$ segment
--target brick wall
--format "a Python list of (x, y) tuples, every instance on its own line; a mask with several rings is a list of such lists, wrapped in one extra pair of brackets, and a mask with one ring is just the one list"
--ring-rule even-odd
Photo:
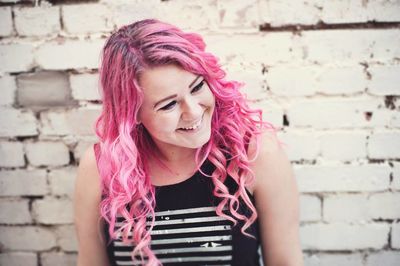
[(78, 162), (83, 151), (95, 141), (93, 122), (100, 112), (99, 94), (97, 88), (99, 52), (108, 34), (121, 25), (144, 18), (155, 17), (175, 24), (187, 30), (197, 31), (204, 36), (209, 49), (220, 58), (230, 78), (246, 82), (245, 92), (253, 105), (264, 110), (266, 119), (283, 128), (280, 134), (293, 165), (301, 194), (301, 239), (306, 265), (364, 265), (400, 265), (400, 82), (400, 0), (345, 0), (341, 1), (239, 0), (136, 0), (69, 1), (0, 0), (0, 181), (0, 265), (75, 265), (77, 248), (72, 215), (72, 191)]

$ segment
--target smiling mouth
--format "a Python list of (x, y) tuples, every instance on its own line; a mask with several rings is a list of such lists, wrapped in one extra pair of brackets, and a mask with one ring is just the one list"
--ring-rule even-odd
[(195, 130), (201, 126), (203, 119), (203, 115), (202, 118), (197, 122), (190, 127), (186, 127), (178, 128), (178, 130), (188, 131)]

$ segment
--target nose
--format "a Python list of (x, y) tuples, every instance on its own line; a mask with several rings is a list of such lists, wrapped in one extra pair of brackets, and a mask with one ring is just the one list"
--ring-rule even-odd
[(187, 121), (192, 121), (198, 118), (202, 115), (203, 109), (201, 105), (197, 99), (193, 97), (189, 97), (185, 98), (181, 106), (182, 110), (181, 116), (182, 120)]

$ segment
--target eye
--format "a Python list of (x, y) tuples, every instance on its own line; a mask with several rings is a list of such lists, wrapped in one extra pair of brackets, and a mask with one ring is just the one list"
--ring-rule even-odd
[(194, 87), (191, 91), (191, 93), (194, 93), (202, 89), (202, 88), (204, 84), (204, 79)]
[(164, 106), (159, 109), (160, 110), (169, 110), (173, 108), (176, 104), (176, 101), (171, 101), (171, 102)]

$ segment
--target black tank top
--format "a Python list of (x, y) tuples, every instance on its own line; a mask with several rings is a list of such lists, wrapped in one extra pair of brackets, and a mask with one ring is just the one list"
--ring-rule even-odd
[[(156, 195), (155, 224), (151, 233), (151, 249), (163, 265), (244, 265), (248, 266), (260, 264), (259, 248), (260, 244), (258, 219), (245, 231), (257, 238), (255, 239), (243, 235), (240, 230), (244, 222), (240, 221), (234, 226), (232, 222), (215, 214), (216, 207), (221, 199), (213, 195), (214, 186), (210, 178), (197, 171), (193, 176), (182, 182), (176, 184), (161, 186), (155, 186)], [(125, 246), (122, 241), (116, 240), (109, 241), (107, 222), (104, 228), (107, 242), (107, 251), (111, 265), (134, 265), (131, 259), (132, 246)], [(237, 184), (229, 175), (224, 183), (232, 195), (236, 190)], [(205, 174), (211, 174), (215, 167), (207, 160), (201, 168)], [(250, 218), (250, 212), (242, 201), (238, 212)], [(253, 204), (255, 204), (254, 197), (246, 190)], [(121, 222), (123, 218), (118, 216), (117, 222)], [(228, 208), (223, 213), (229, 214)]]

